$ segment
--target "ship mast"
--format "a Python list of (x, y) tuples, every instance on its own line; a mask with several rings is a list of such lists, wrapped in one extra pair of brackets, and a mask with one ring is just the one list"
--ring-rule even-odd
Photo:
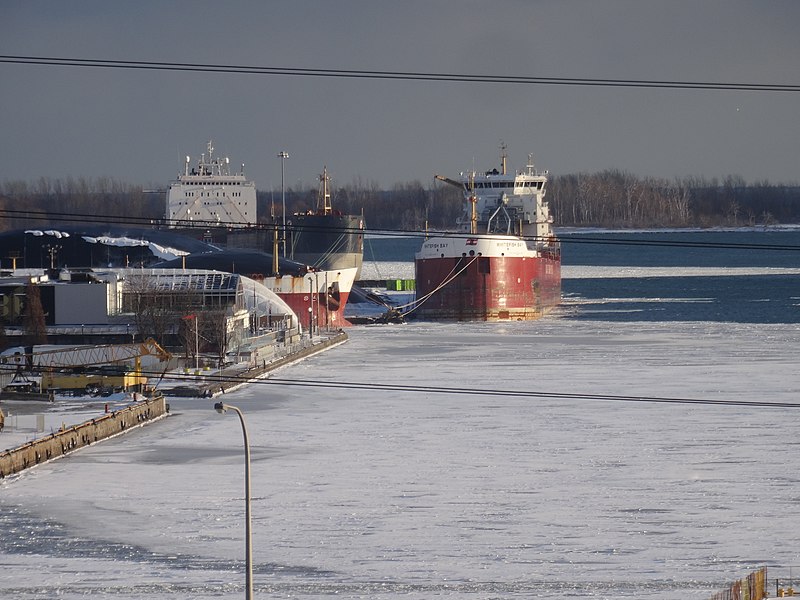
[(274, 275), (278, 276), (280, 275), (279, 262), (279, 257), (278, 253), (279, 249), (279, 243), (278, 230), (277, 223), (273, 222), (273, 245), (272, 252), (273, 262), (272, 269)]
[(474, 191), (474, 183), (475, 173), (471, 172), (469, 180), (469, 201), (471, 205), (470, 222), (470, 233), (473, 235), (477, 234), (477, 224), (478, 220), (477, 209), (477, 203), (478, 199)]
[(474, 185), (475, 171), (470, 173), (468, 184), (440, 175), (434, 175), (435, 179), (461, 189), (464, 196), (471, 205), (470, 212), (470, 234), (477, 234), (477, 224), (478, 218), (476, 206), (478, 199), (474, 191)]
[[(332, 211), (330, 195), (328, 188), (328, 182), (331, 180), (327, 173), (327, 167), (324, 165), (323, 173), (319, 177), (321, 184), (321, 192), (317, 207), (318, 211), (322, 209), (324, 215), (329, 215)], [(322, 203), (322, 207), (320, 207), (320, 200)]]

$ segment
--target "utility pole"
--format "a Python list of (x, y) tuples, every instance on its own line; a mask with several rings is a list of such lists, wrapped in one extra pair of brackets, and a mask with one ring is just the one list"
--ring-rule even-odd
[(289, 154), (284, 151), (280, 151), (277, 156), (281, 159), (281, 185), (282, 207), (283, 240), (283, 257), (286, 258), (286, 209), (285, 198), (284, 175), (284, 170), (285, 160), (289, 158)]
[(247, 429), (242, 411), (238, 407), (219, 402), (214, 405), (215, 410), (222, 415), (229, 410), (234, 411), (238, 416), (242, 427), (245, 455), (245, 560), (246, 564), (245, 587), (245, 600), (253, 600), (252, 537), (251, 489), (251, 471), (250, 448)]

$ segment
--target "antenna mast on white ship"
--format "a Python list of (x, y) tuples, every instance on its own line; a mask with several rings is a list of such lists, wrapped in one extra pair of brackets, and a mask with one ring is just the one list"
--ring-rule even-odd
[(475, 185), (474, 186), (475, 173), (471, 172), (469, 180), (469, 190), (470, 194), (469, 201), (471, 205), (470, 224), (470, 232), (473, 236), (478, 233), (477, 228), (478, 217), (477, 212), (477, 203), (478, 199), (474, 191)]
[[(323, 214), (327, 215), (332, 212), (332, 207), (330, 197), (330, 193), (328, 190), (328, 182), (331, 180), (327, 173), (327, 167), (324, 165), (323, 172), (319, 177), (321, 184), (321, 197)], [(318, 203), (318, 210), (320, 209), (319, 202)]]

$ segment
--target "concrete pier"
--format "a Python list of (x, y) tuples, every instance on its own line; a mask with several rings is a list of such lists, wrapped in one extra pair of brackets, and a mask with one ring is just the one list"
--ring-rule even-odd
[(136, 403), (124, 408), (73, 426), (65, 427), (47, 436), (8, 450), (0, 454), (0, 479), (36, 465), (65, 455), (79, 449), (164, 417), (167, 413), (167, 405), (164, 397), (160, 396)]
[(270, 355), (263, 354), (263, 358), (257, 355), (248, 363), (237, 363), (213, 373), (210, 381), (204, 381), (199, 376), (197, 382), (182, 381), (177, 385), (171, 385), (167, 384), (160, 387), (165, 395), (177, 397), (210, 397), (226, 390), (230, 390), (244, 384), (249, 380), (261, 377), (271, 371), (318, 353), (347, 341), (348, 337), (345, 332), (339, 331), (313, 340), (304, 344), (294, 344), (287, 346), (282, 352), (274, 352)]
[[(167, 415), (166, 398), (162, 395), (126, 407), (73, 426), (66, 426), (47, 436), (0, 453), (0, 479), (36, 465), (57, 458), (94, 443), (125, 432), (134, 427), (154, 421)], [(270, 357), (258, 358), (257, 354), (252, 362), (232, 365), (216, 374), (213, 381), (200, 381), (162, 390), (167, 395), (190, 397), (208, 397), (245, 384), (249, 380), (264, 376), (268, 372), (345, 342), (349, 337), (342, 331), (314, 340), (306, 345), (294, 344), (287, 347), (285, 353), (273, 353)]]

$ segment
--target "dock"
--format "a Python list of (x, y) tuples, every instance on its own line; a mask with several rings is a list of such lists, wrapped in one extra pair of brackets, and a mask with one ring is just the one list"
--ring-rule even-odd
[[(100, 397), (94, 399), (95, 409), (88, 411), (55, 413), (55, 417), (63, 420), (57, 425), (50, 424), (50, 432), (46, 433), (45, 415), (21, 415), (39, 420), (31, 438), (27, 433), (22, 436), (11, 432), (11, 425), (20, 418), (14, 404), (3, 403), (0, 407), (8, 416), (1, 421), (7, 426), (5, 434), (0, 428), (0, 448), (7, 440), (13, 445), (0, 453), (0, 479), (51, 460), (65, 456), (75, 451), (156, 421), (170, 415), (166, 396), (193, 398), (209, 398), (245, 385), (250, 381), (264, 377), (270, 372), (344, 343), (349, 338), (344, 331), (324, 332), (312, 339), (298, 340), (289, 344), (259, 348), (250, 353), (248, 361), (235, 363), (213, 371), (181, 370), (165, 375), (165, 382), (150, 398), (139, 394), (132, 394), (127, 402), (109, 402)], [(26, 402), (22, 403), (28, 410), (35, 405), (52, 406), (52, 402)]]
[(163, 394), (170, 397), (207, 398), (232, 390), (254, 379), (262, 378), (272, 371), (309, 357), (346, 342), (349, 336), (343, 331), (338, 331), (320, 334), (312, 339), (307, 338), (281, 346), (274, 345), (255, 350), (246, 362), (238, 362), (219, 368), (198, 369), (184, 368), (183, 371), (165, 375), (165, 381), (159, 387)]

